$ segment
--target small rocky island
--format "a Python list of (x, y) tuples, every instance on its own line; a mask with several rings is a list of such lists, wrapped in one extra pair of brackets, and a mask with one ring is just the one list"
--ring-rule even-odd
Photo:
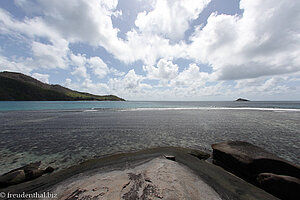
[(241, 98), (237, 98), (239, 99), (236, 99), (236, 101), (244, 101), (242, 102), (250, 101), (247, 99)]

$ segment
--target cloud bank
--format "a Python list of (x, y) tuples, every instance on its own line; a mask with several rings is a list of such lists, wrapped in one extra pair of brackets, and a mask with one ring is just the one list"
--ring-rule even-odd
[[(21, 10), (25, 13), (23, 17), (17, 17), (16, 12), (0, 8), (0, 32), (3, 37), (10, 38), (9, 41), (23, 46), (29, 50), (23, 55), (5, 55), (5, 44), (0, 50), (0, 70), (18, 71), (29, 74), (45, 82), (49, 82), (55, 71), (63, 71), (65, 79), (60, 81), (74, 89), (85, 90), (97, 94), (112, 93), (132, 99), (158, 99), (163, 96), (169, 99), (188, 98), (192, 100), (200, 100), (212, 98), (228, 99), (232, 96), (245, 95), (252, 97), (271, 98), (285, 94), (291, 99), (299, 89), (300, 53), (300, 2), (296, 0), (286, 1), (272, 0), (240, 0), (239, 5), (241, 12), (234, 15), (225, 14), (213, 10), (213, 3), (223, 4), (221, 1), (213, 0), (194, 1), (190, 0), (174, 0), (128, 1), (132, 3), (147, 4), (144, 10), (137, 13), (132, 26), (126, 27), (128, 32), (122, 32), (123, 27), (131, 12), (120, 6), (118, 0), (92, 0), (88, 1), (80, 0), (75, 0), (71, 3), (66, 0), (45, 1), (41, 0), (29, 1), (23, 0), (14, 2), (16, 8)], [(211, 10), (207, 18), (201, 18), (201, 14)], [(85, 46), (75, 49), (76, 44)], [(186, 62), (178, 62), (183, 58)], [(122, 23), (115, 23), (120, 19)], [(96, 53), (100, 51), (105, 53)]]

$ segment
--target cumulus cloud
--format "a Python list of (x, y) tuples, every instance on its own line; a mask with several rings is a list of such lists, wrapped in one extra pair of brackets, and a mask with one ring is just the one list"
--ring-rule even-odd
[(295, 72), (300, 70), (300, 62), (299, 57), (300, 51), (298, 47), (300, 44), (300, 24), (297, 23), (300, 19), (299, 9), (300, 5), (299, 1), (275, 1), (267, 0), (262, 3), (259, 1), (252, 1), (240, 0), (240, 6), (244, 11), (242, 16), (219, 15), (216, 13), (211, 14), (205, 27), (198, 29), (191, 38), (192, 44), (190, 45), (189, 52), (190, 57), (202, 62), (208, 63), (212, 66), (216, 79), (236, 79), (253, 78), (263, 76), (290, 73)]
[(112, 67), (110, 69), (110, 73), (116, 76), (124, 76), (125, 74), (125, 72), (120, 71)]
[(32, 43), (33, 61), (32, 61), (35, 66), (42, 68), (51, 69), (56, 68), (60, 68), (64, 69), (68, 67), (68, 60), (67, 55), (69, 50), (67, 42), (63, 41), (54, 45), (50, 44), (46, 44), (34, 41)]
[(264, 78), (264, 77), (253, 79), (248, 79), (240, 80), (236, 81), (236, 85), (235, 88), (239, 90), (243, 93), (265, 93), (274, 94), (283, 93), (291, 88), (284, 84), (288, 81), (288, 77), (280, 77), (276, 76), (274, 77), (270, 77)]
[(174, 40), (179, 40), (184, 38), (184, 33), (189, 27), (189, 22), (197, 18), (201, 12), (210, 1), (211, 0), (192, 1), (194, 0), (156, 0), (153, 10), (149, 12), (144, 11), (138, 14), (135, 24), (139, 29), (142, 32), (146, 34), (156, 34)]
[(125, 94), (128, 92), (131, 93), (137, 93), (142, 91), (142, 89), (149, 88), (151, 88), (151, 86), (141, 82), (146, 78), (142, 76), (137, 74), (136, 74), (134, 69), (131, 69), (124, 77), (120, 78), (113, 78), (109, 80), (108, 85), (110, 89), (110, 90)]
[(147, 73), (147, 78), (151, 79), (162, 80), (170, 80), (176, 77), (178, 72), (178, 68), (179, 68), (177, 64), (173, 64), (172, 61), (169, 61), (165, 59), (160, 59), (157, 64), (157, 67), (151, 66), (143, 66), (144, 71), (148, 72)]
[(104, 78), (107, 74), (111, 72), (114, 73), (118, 73), (118, 71), (114, 69), (110, 70), (104, 61), (99, 57), (94, 57), (86, 58), (86, 55), (78, 54), (77, 55), (71, 54), (71, 56), (70, 56), (73, 66), (75, 66), (75, 70), (71, 73), (73, 74), (84, 78), (88, 78), (89, 76), (87, 72), (88, 69), (91, 69), (93, 74), (97, 76), (100, 79)]
[[(39, 14), (40, 17), (30, 19), (28, 25), (30, 25), (34, 19), (39, 21), (46, 26), (46, 30), (52, 30), (59, 34), (63, 38), (71, 42), (80, 41), (88, 42), (94, 45), (94, 44), (105, 43), (105, 40), (111, 41), (108, 37), (116, 37), (118, 30), (113, 28), (110, 17), (115, 9), (118, 3), (116, 0), (108, 1), (101, 1), (93, 0), (87, 1), (79, 0), (75, 0), (71, 3), (67, 0), (56, 0), (48, 1), (38, 0), (34, 2), (28, 1), (22, 1), (18, 3), (19, 6), (29, 12), (33, 11)], [(35, 10), (31, 10), (33, 6)]]
[(10, 71), (19, 72), (30, 75), (28, 74), (32, 71), (32, 67), (29, 67), (25, 64), (23, 59), (19, 60), (10, 59), (2, 55), (0, 55), (0, 71)]
[(70, 88), (72, 83), (72, 80), (70, 78), (66, 78), (65, 81), (64, 86), (65, 84), (65, 86)]
[(92, 58), (88, 59), (87, 64), (88, 62), (88, 67), (93, 69), (94, 74), (98, 76), (100, 78), (102, 78), (106, 76), (109, 72), (110, 71), (106, 64), (105, 64), (101, 58), (97, 57), (90, 57)]
[(107, 85), (108, 84), (97, 82), (93, 82), (90, 78), (86, 78), (81, 81), (73, 81), (69, 78), (66, 78), (64, 84), (65, 87), (75, 90), (83, 92), (86, 92), (98, 95), (106, 95), (109, 93), (109, 89)]
[(32, 76), (33, 77), (40, 81), (48, 84), (49, 82), (49, 75), (47, 74), (33, 73)]
[(187, 87), (195, 89), (201, 87), (205, 86), (206, 82), (209, 81), (209, 74), (205, 72), (200, 72), (200, 67), (198, 67), (195, 63), (191, 63), (188, 68), (183, 70), (182, 72), (178, 74), (178, 76), (171, 81), (171, 86), (176, 87)]
[(78, 55), (71, 54), (70, 59), (71, 57), (72, 65), (76, 67), (75, 68), (73, 72), (70, 73), (73, 75), (75, 75), (82, 78), (88, 78), (88, 75), (86, 66), (85, 66), (87, 61), (86, 60), (85, 55), (78, 54)]
[(80, 91), (90, 92), (91, 93), (99, 95), (104, 95), (108, 93), (108, 88), (107, 84), (103, 83), (95, 83), (90, 79), (86, 79), (80, 84), (79, 89), (80, 87)]
[[(29, 1), (23, 0), (14, 2), (29, 15), (22, 19), (16, 18), (11, 13), (0, 8), (0, 34), (26, 39), (29, 53), (25, 56), (5, 56), (5, 46), (1, 48), (0, 63), (0, 70), (6, 70), (22, 72), (28, 74), (37, 69), (56, 69), (71, 70), (71, 74), (80, 78), (80, 83), (71, 82), (71, 79), (66, 80), (66, 84), (91, 90), (99, 87), (106, 91), (137, 94), (146, 94), (159, 96), (164, 92), (174, 96), (181, 93), (194, 96), (210, 94), (215, 95), (222, 94), (222, 90), (231, 95), (243, 88), (249, 92), (256, 93), (254, 91), (275, 93), (289, 88), (283, 83), (291, 79), (279, 79), (277, 75), (286, 74), (290, 75), (300, 73), (300, 11), (300, 2), (296, 0), (287, 1), (273, 0), (266, 0), (262, 3), (257, 0), (240, 0), (240, 7), (244, 12), (240, 15), (228, 15), (215, 12), (208, 17), (207, 22), (192, 28), (193, 22), (209, 4), (210, 0), (197, 1), (189, 0), (150, 0), (151, 8), (137, 14), (133, 27), (128, 27), (127, 32), (121, 33), (125, 36), (120, 39), (117, 23), (113, 24), (113, 19), (126, 17), (127, 13), (117, 9), (118, 0), (92, 0), (88, 1), (80, 0), (75, 0), (71, 3), (67, 0), (42, 1), (44, 0)], [(109, 66), (101, 59), (103, 55), (87, 55), (78, 48), (74, 54), (71, 48), (73, 44), (81, 44), (88, 45), (94, 49), (103, 48), (115, 59), (120, 60), (123, 66), (141, 60), (145, 76), (139, 75), (132, 69), (126, 74), (113, 66)], [(192, 64), (185, 68), (172, 62), (178, 58), (188, 59)], [(227, 87), (234, 87), (225, 85), (227, 80), (237, 80), (233, 93)], [(212, 68), (212, 73), (201, 72), (200, 67), (203, 63)], [(108, 77), (109, 81), (105, 84), (91, 79), (95, 77), (102, 80), (109, 75), (113, 75), (117, 78)], [(187, 30), (194, 31), (188, 39), (185, 34)], [(159, 80), (149, 84), (144, 83), (150, 80)], [(162, 86), (167, 88), (157, 89)]]

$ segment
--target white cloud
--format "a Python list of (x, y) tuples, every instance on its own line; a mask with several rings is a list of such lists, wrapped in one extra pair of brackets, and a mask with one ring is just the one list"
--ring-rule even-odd
[(75, 82), (70, 79), (71, 78), (66, 78), (64, 84), (64, 86), (73, 90), (79, 91), (82, 92), (86, 92), (97, 95), (106, 95), (109, 93), (109, 89), (107, 85), (108, 84), (96, 82), (98, 83), (93, 82), (90, 78), (86, 78), (80, 81)]
[(77, 54), (78, 55), (71, 54), (70, 56), (72, 63), (73, 66), (75, 66), (75, 68), (73, 72), (71, 72), (72, 75), (76, 75), (78, 77), (85, 78), (89, 78), (89, 76), (87, 72), (86, 66), (85, 65), (87, 61), (86, 60), (85, 55)]
[(71, 74), (76, 76), (79, 77), (83, 78), (87, 78), (89, 77), (85, 66), (79, 66), (75, 68), (73, 72), (71, 72)]
[(145, 78), (145, 77), (136, 74), (134, 69), (131, 69), (124, 77), (120, 78), (111, 78), (108, 83), (108, 85), (110, 89), (113, 93), (121, 94), (121, 96), (128, 96), (129, 93), (138, 93), (143, 92), (143, 89), (150, 88), (151, 88), (151, 86), (141, 82), (146, 79)]
[(289, 87), (284, 84), (288, 81), (288, 77), (283, 77), (273, 76), (275, 77), (270, 77), (264, 78), (264, 77), (253, 79), (248, 79), (240, 80), (236, 81), (236, 85), (235, 88), (239, 89), (241, 93), (252, 93), (256, 94), (261, 93), (268, 93), (270, 94), (283, 93), (288, 90), (289, 90)]
[(49, 84), (49, 75), (47, 74), (33, 73), (32, 76), (33, 77), (42, 82)]
[(194, 63), (193, 63), (189, 65), (189, 67), (180, 73), (179, 73), (177, 77), (171, 81), (171, 86), (176, 87), (183, 87), (194, 88), (192, 89), (203, 87), (208, 80), (209, 82), (209, 74), (205, 72), (200, 72), (200, 67), (199, 67)]
[(213, 14), (209, 17), (207, 25), (202, 29), (198, 29), (191, 38), (192, 44), (190, 45), (189, 52), (190, 57), (199, 61), (207, 63), (211, 65), (214, 72), (214, 76), (218, 79), (234, 79), (253, 78), (263, 76), (290, 73), (292, 73), (300, 70), (300, 61), (299, 57), (300, 53), (300, 34), (299, 36), (300, 28), (300, 14), (299, 9), (300, 5), (300, 1), (279, 1), (267, 0), (262, 3), (259, 1), (251, 1), (241, 0), (240, 7), (245, 10), (242, 16), (219, 15)]
[(103, 83), (93, 83), (92, 80), (88, 79), (85, 79), (82, 84), (81, 84), (79, 88), (80, 88), (80, 91), (88, 92), (93, 94), (100, 95), (104, 95), (108, 93), (108, 89), (107, 84)]
[(120, 71), (112, 67), (110, 69), (110, 73), (116, 76), (124, 76), (125, 74), (125, 72)]
[(88, 67), (93, 69), (94, 74), (98, 76), (100, 79), (105, 77), (109, 72), (109, 68), (107, 66), (103, 61), (101, 58), (97, 57), (92, 57), (86, 62), (90, 65)]
[(63, 69), (68, 68), (68, 60), (67, 55), (69, 51), (68, 44), (66, 41), (61, 40), (61, 42), (57, 43), (53, 44), (55, 45), (50, 44), (46, 44), (38, 42), (33, 42), (32, 44), (33, 60), (33, 64), (38, 67), (43, 68), (50, 69), (57, 68), (61, 68)]
[(94, 74), (99, 78), (101, 79), (105, 77), (110, 71), (110, 70), (100, 57), (94, 57), (86, 58), (86, 55), (76, 54), (78, 55), (71, 54), (70, 59), (71, 57), (72, 63), (75, 67), (75, 71), (72, 72), (73, 75), (76, 75), (85, 78), (89, 78), (89, 75), (87, 71), (89, 69), (91, 69), (93, 73)]
[[(119, 2), (115, 0), (113, 1), (101, 1), (93, 0), (87, 1), (79, 0), (75, 0), (71, 3), (67, 0), (56, 0), (48, 1), (38, 0), (34, 3), (29, 1), (24, 1), (18, 5), (22, 7), (21, 8), (29, 10), (29, 12), (33, 10), (27, 5), (34, 6), (35, 12), (40, 13), (40, 17), (34, 18), (40, 21), (49, 29), (53, 30), (57, 33), (63, 38), (71, 42), (84, 41), (92, 44), (93, 45), (101, 43), (106, 43), (105, 39), (106, 40), (110, 40), (109, 37), (115, 37), (118, 31), (118, 30), (113, 28), (110, 17)], [(30, 22), (33, 20), (31, 18)]]
[(81, 42), (89, 44), (96, 47), (103, 47), (116, 58), (125, 62), (130, 63), (138, 60), (142, 60), (147, 64), (153, 65), (159, 57), (178, 57), (182, 52), (181, 44), (177, 44), (171, 45), (169, 40), (159, 36), (139, 33), (134, 29), (130, 30), (126, 35), (128, 37), (124, 40), (118, 37), (119, 30), (113, 27), (111, 17), (118, 10), (115, 10), (117, 3), (106, 3), (93, 0), (90, 1), (76, 0), (71, 4), (65, 0), (55, 0), (51, 1), (36, 1), (35, 3), (27, 1), (23, 1), (20, 6), (25, 9), (29, 9), (35, 5), (35, 12), (39, 13), (39, 17), (27, 18), (23, 20), (16, 20), (7, 12), (1, 9), (0, 16), (1, 32), (7, 34), (25, 34), (33, 40), (37, 37), (41, 37), (46, 38), (53, 43), (58, 43), (62, 40), (71, 43), (76, 43)]
[(0, 9), (0, 29), (2, 34), (8, 34), (13, 35), (24, 34), (28, 36), (33, 39), (33, 38), (38, 37), (43, 37), (50, 38), (55, 41), (56, 39), (60, 40), (61, 38), (59, 34), (53, 29), (44, 22), (43, 18), (39, 17), (35, 17), (31, 18), (26, 17), (21, 21), (14, 19), (12, 15), (6, 11), (1, 8)]
[(128, 63), (133, 62), (137, 60), (142, 60), (145, 64), (150, 65), (154, 65), (159, 58), (166, 58), (164, 59), (183, 57), (186, 50), (187, 45), (182, 42), (171, 44), (169, 40), (159, 36), (155, 35), (145, 34), (139, 33), (133, 29), (126, 33), (127, 39), (124, 47), (122, 46), (119, 48), (124, 50), (119, 54), (115, 56), (119, 59)]
[(64, 85), (68, 88), (70, 88), (72, 83), (72, 80), (70, 78), (66, 78), (65, 81)]
[(211, 0), (201, 0), (197, 1), (189, 0), (157, 0), (154, 5), (153, 10), (147, 13), (146, 11), (138, 14), (135, 24), (139, 29), (139, 30), (145, 34), (155, 34), (174, 40), (180, 40), (184, 38), (184, 33), (189, 27), (189, 22), (199, 17), (198, 16), (210, 1)]
[(172, 61), (169, 61), (165, 59), (160, 59), (158, 63), (157, 62), (157, 67), (151, 66), (143, 66), (144, 71), (148, 72), (147, 73), (147, 78), (151, 79), (164, 80), (170, 80), (176, 77), (178, 72), (178, 68), (179, 68), (177, 64), (173, 64)]
[[(31, 48), (27, 57), (5, 56), (6, 46), (1, 47), (0, 64), (0, 70), (6, 70), (22, 72), (28, 74), (37, 69), (68, 69), (71, 65), (72, 75), (82, 78), (73, 83), (70, 79), (66, 80), (66, 84), (78, 89), (83, 88), (89, 91), (94, 90), (98, 87), (103, 89), (97, 91), (117, 92), (125, 95), (148, 96), (152, 95), (173, 97), (177, 95), (198, 96), (226, 94), (233, 95), (246, 91), (253, 94), (257, 92), (273, 94), (291, 89), (285, 83), (291, 79), (279, 79), (277, 75), (288, 74), (289, 77), (300, 72), (300, 11), (300, 2), (296, 0), (285, 1), (275, 0), (266, 0), (262, 3), (257, 0), (248, 1), (240, 0), (240, 8), (244, 10), (242, 15), (236, 16), (214, 13), (210, 15), (206, 25), (199, 25), (190, 38), (183, 37), (187, 30), (195, 30), (190, 26), (193, 20), (197, 19), (202, 10), (211, 1), (175, 0), (154, 0), (150, 2), (152, 8), (138, 14), (134, 27), (128, 27), (129, 32), (123, 33), (124, 39), (119, 37), (118, 23), (113, 24), (112, 19), (121, 17), (124, 21), (127, 13), (117, 10), (118, 1), (75, 0), (71, 3), (67, 0), (42, 1), (44, 0), (28, 1), (22, 0), (14, 2), (29, 15), (22, 19), (16, 19), (8, 12), (0, 8), (0, 33), (17, 39), (24, 38)], [(146, 76), (137, 75), (134, 70), (130, 70), (127, 74), (107, 65), (101, 58), (94, 55), (74, 54), (71, 49), (72, 45), (77, 43), (91, 46), (96, 49), (102, 47), (115, 58), (120, 60), (127, 64), (141, 59)], [(177, 58), (191, 59), (192, 64), (182, 71), (181, 67), (171, 61)], [(118, 78), (109, 78), (107, 85), (90, 79), (92, 73), (100, 79), (110, 75), (114, 75)], [(201, 72), (200, 67), (193, 63), (206, 64), (212, 67), (212, 73)], [(239, 80), (236, 87), (231, 91), (225, 82), (219, 80)], [(153, 85), (145, 84), (149, 79), (159, 81), (149, 81)]]
[(28, 67), (28, 66), (24, 64), (24, 60), (22, 59), (18, 61), (19, 60), (10, 59), (4, 56), (0, 55), (0, 71), (9, 71), (18, 72), (26, 74), (28, 74), (32, 71), (32, 67)]

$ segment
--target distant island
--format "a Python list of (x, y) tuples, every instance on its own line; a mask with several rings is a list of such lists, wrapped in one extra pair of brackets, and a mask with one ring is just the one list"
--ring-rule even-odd
[(87, 93), (75, 91), (67, 88), (60, 85), (52, 85), (44, 83), (22, 73), (10, 72), (5, 71), (0, 73), (0, 101), (78, 101), (82, 100), (86, 101), (125, 101), (125, 100), (114, 95), (107, 95), (103, 96), (95, 95)]
[(249, 100), (241, 98), (239, 98), (235, 101), (249, 101)]

